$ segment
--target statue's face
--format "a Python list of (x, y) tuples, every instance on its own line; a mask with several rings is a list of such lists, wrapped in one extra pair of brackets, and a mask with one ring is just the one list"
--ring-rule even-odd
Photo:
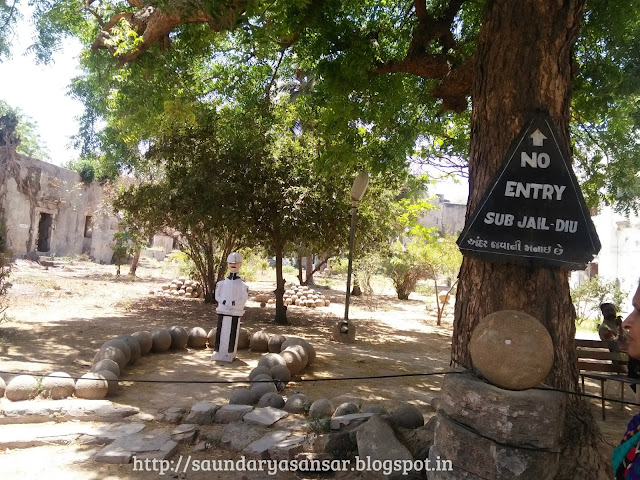
[(228, 268), (231, 273), (238, 273), (241, 266), (241, 263), (228, 263)]

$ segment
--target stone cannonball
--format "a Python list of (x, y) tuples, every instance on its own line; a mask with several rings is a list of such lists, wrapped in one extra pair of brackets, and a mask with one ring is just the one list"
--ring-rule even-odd
[(277, 334), (270, 336), (268, 343), (268, 351), (274, 353), (280, 353), (280, 352), (282, 348), (282, 344), (286, 339), (283, 335)]
[(106, 379), (97, 373), (89, 372), (76, 381), (75, 397), (86, 399), (103, 399), (106, 395), (108, 391), (108, 383)]
[(250, 380), (252, 385), (255, 383), (262, 382), (272, 382), (273, 378), (267, 373), (265, 374), (260, 374), (256, 375)]
[(73, 395), (75, 390), (75, 382), (71, 376), (64, 372), (53, 372), (42, 379), (42, 391), (44, 396), (55, 400), (69, 397)]
[(131, 358), (129, 362), (130, 366), (131, 365), (135, 364), (142, 354), (140, 343), (136, 338), (131, 335), (126, 334), (122, 334), (115, 339), (124, 341), (129, 347), (131, 352)]
[(209, 348), (214, 349), (215, 343), (215, 338), (217, 331), (217, 327), (213, 328), (208, 332), (207, 337), (207, 343)]
[(291, 376), (297, 375), (302, 369), (303, 362), (298, 352), (291, 350), (284, 349), (279, 355), (284, 359), (285, 363), (291, 374)]
[(152, 347), (151, 351), (155, 353), (160, 353), (168, 351), (171, 346), (172, 339), (170, 334), (168, 330), (159, 328), (151, 330), (152, 343)]
[(118, 378), (120, 375), (120, 369), (118, 365), (115, 361), (108, 359), (103, 359), (93, 364), (89, 372), (96, 372), (102, 370), (107, 370), (113, 372)]
[(289, 345), (282, 351), (291, 351), (296, 352), (299, 356), (302, 362), (301, 369), (302, 371), (308, 365), (308, 361), (309, 357), (307, 352), (302, 345)]
[(285, 349), (291, 345), (300, 345), (304, 348), (308, 355), (308, 364), (312, 364), (316, 356), (316, 352), (314, 347), (306, 340), (302, 338), (298, 337), (288, 337), (282, 345), (282, 349)]
[(108, 346), (113, 346), (120, 349), (125, 354), (126, 360), (126, 364), (130, 364), (132, 354), (130, 348), (125, 341), (116, 339), (112, 339), (107, 341), (102, 344), (101, 349)]
[(552, 367), (554, 356), (552, 339), (545, 327), (535, 318), (521, 311), (504, 310), (492, 313), (481, 320), (473, 332), (469, 346), (473, 367), (491, 383), (499, 387), (511, 390), (523, 390), (533, 387), (544, 380)]
[(251, 351), (260, 352), (268, 352), (268, 346), (269, 338), (268, 334), (264, 331), (259, 331), (254, 333), (251, 337), (250, 342), (250, 347)]
[(269, 369), (265, 367), (259, 366), (258, 366), (251, 370), (251, 371), (249, 375), (249, 381), (253, 380), (256, 376), (261, 374), (265, 374), (269, 375)]
[(188, 334), (188, 346), (191, 348), (205, 348), (207, 341), (207, 332), (203, 328), (199, 327), (193, 327)]
[(264, 395), (268, 393), (277, 393), (277, 388), (272, 380), (271, 382), (262, 381), (260, 382), (253, 382), (250, 387), (252, 391), (256, 393), (259, 399)]
[(311, 404), (309, 411), (309, 419), (318, 419), (322, 418), (331, 417), (334, 411), (334, 407), (328, 399), (318, 399)]
[(6, 384), (3, 378), (1, 376), (0, 378), (0, 397), (1, 399), (4, 395), (6, 387)]
[(250, 348), (250, 344), (251, 334), (247, 329), (241, 327), (239, 331), (238, 342), (238, 350), (244, 349), (248, 349)]
[(118, 381), (118, 377), (111, 371), (105, 370), (102, 370), (95, 372), (97, 375), (103, 377), (108, 383), (108, 387), (107, 396), (112, 396), (116, 394), (119, 385)]
[(150, 333), (146, 331), (139, 331), (132, 334), (133, 337), (139, 342), (141, 350), (141, 354), (144, 355), (150, 353), (152, 346), (152, 338)]
[(230, 397), (229, 404), (250, 405), (255, 405), (259, 400), (258, 394), (249, 388), (238, 388), (233, 391)]
[(306, 413), (311, 404), (310, 400), (307, 396), (303, 394), (298, 393), (292, 395), (286, 400), (285, 404), (282, 409), (290, 413)]
[(189, 335), (186, 329), (180, 326), (173, 326), (169, 328), (169, 333), (171, 337), (171, 349), (183, 349), (187, 346)]
[(98, 351), (94, 357), (93, 362), (94, 364), (104, 359), (108, 359), (112, 360), (117, 363), (121, 371), (123, 370), (126, 365), (126, 357), (124, 352), (118, 348), (114, 346), (110, 345), (110, 346), (103, 347)]
[(277, 393), (270, 392), (262, 396), (258, 402), (257, 407), (271, 407), (280, 409), (286, 404), (282, 396)]
[(273, 379), (277, 379), (286, 384), (291, 380), (291, 373), (289, 369), (286, 365), (275, 365), (269, 370), (269, 374)]
[(37, 394), (39, 385), (37, 379), (30, 375), (19, 375), (10, 380), (6, 386), (5, 393), (6, 398), (12, 401), (16, 401), (27, 400), (34, 397)]
[(286, 365), (285, 361), (279, 354), (275, 353), (268, 353), (259, 358), (258, 366), (262, 366), (269, 369), (277, 365), (281, 365), (285, 366)]

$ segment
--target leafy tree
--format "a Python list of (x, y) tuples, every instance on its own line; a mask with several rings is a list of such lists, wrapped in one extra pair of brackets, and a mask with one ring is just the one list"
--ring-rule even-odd
[(613, 303), (618, 311), (622, 306), (622, 302), (626, 299), (628, 292), (622, 291), (615, 281), (605, 281), (597, 275), (571, 289), (571, 296), (576, 312), (576, 319), (577, 323), (581, 323), (585, 320), (593, 318), (594, 313), (597, 317), (601, 314), (600, 309), (601, 304), (607, 302)]
[[(51, 158), (46, 146), (40, 137), (37, 129), (37, 125), (31, 118), (26, 115), (18, 108), (13, 108), (5, 102), (0, 99), (0, 116), (9, 116), (15, 118), (17, 125), (15, 133), (19, 139), (19, 143), (16, 150), (17, 152), (33, 158), (44, 160)], [(2, 54), (2, 45), (0, 40), (0, 58)]]
[[(592, 181), (588, 197), (611, 200), (620, 186), (624, 203), (637, 206), (637, 185), (634, 150), (638, 75), (635, 57), (640, 1), (620, 2), (573, 0), (565, 2), (496, 0), (492, 2), (452, 0), (440, 2), (417, 0), (408, 8), (405, 2), (300, 2), (292, 1), (224, 3), (168, 1), (151, 5), (102, 2), (84, 17), (77, 2), (65, 0), (44, 4), (39, 13), (42, 46), (49, 47), (57, 34), (74, 33), (110, 55), (99, 55), (103, 64), (112, 61), (128, 66), (116, 75), (120, 79), (147, 67), (150, 81), (165, 70), (150, 68), (190, 51), (197, 60), (206, 51), (225, 52), (213, 32), (231, 30), (251, 48), (252, 55), (244, 57), (244, 63), (258, 63), (264, 57), (272, 71), (287, 72), (299, 100), (317, 110), (314, 123), (326, 144), (318, 160), (349, 172), (364, 158), (373, 171), (401, 167), (420, 133), (430, 146), (442, 143), (448, 156), (465, 156), (464, 141), (449, 138), (442, 133), (469, 134), (470, 211), (474, 211), (513, 139), (528, 119), (540, 108), (548, 112), (558, 132), (561, 148), (571, 152), (570, 128), (572, 120), (587, 133), (575, 141), (576, 148), (587, 148), (578, 155), (585, 182)], [(500, 309), (521, 309), (539, 319), (551, 333), (557, 355), (547, 382), (552, 386), (577, 391), (577, 373), (573, 340), (575, 327), (566, 270), (491, 264), (470, 258), (464, 258), (456, 300), (452, 362), (472, 368), (468, 344), (477, 322), (487, 314)], [(597, 429), (585, 402), (570, 396), (560, 471), (556, 478), (610, 478), (606, 460), (598, 450)], [(465, 122), (469, 98), (473, 104), (468, 128), (452, 128)], [(611, 125), (620, 129), (606, 141), (597, 140)], [(606, 155), (590, 149), (584, 138), (593, 139)], [(608, 152), (616, 137), (626, 143)], [(180, 90), (167, 90), (173, 96)]]

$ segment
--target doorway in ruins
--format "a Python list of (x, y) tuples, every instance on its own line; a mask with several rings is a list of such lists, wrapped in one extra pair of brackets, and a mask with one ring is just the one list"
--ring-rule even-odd
[(50, 245), (51, 235), (53, 220), (53, 215), (48, 213), (41, 212), (40, 214), (38, 226), (38, 236), (36, 244), (36, 251), (41, 252), (50, 252)]

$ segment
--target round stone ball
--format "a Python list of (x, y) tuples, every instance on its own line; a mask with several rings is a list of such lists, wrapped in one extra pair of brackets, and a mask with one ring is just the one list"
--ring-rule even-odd
[(42, 379), (42, 391), (44, 396), (54, 400), (66, 398), (72, 396), (75, 390), (75, 382), (71, 376), (64, 372), (53, 372)]
[(256, 392), (249, 388), (238, 388), (233, 391), (230, 397), (229, 404), (250, 405), (255, 405), (260, 398)]
[(258, 395), (258, 399), (262, 397), (265, 393), (277, 393), (277, 388), (273, 382), (259, 381), (261, 382), (253, 382), (250, 387), (252, 391), (253, 391)]
[(76, 381), (76, 386), (75, 393), (76, 397), (86, 399), (103, 399), (106, 395), (108, 391), (108, 383), (106, 379), (97, 373), (89, 372)]
[(152, 343), (152, 347), (151, 351), (155, 353), (160, 353), (168, 351), (171, 346), (172, 339), (170, 334), (168, 330), (159, 328), (151, 330)]
[(259, 331), (254, 333), (251, 337), (250, 342), (250, 347), (251, 351), (260, 352), (268, 352), (268, 347), (269, 337), (267, 333), (263, 331)]
[(145, 355), (151, 352), (153, 342), (152, 337), (150, 333), (146, 331), (139, 331), (132, 334), (133, 337), (139, 342), (141, 350), (141, 355)]
[(267, 367), (259, 366), (250, 371), (249, 378), (250, 381), (254, 379), (257, 375), (264, 374), (269, 374), (269, 370)]
[(268, 381), (266, 382), (272, 382), (273, 378), (268, 374), (259, 374), (255, 376), (251, 380), (252, 385), (255, 383)]
[(108, 380), (98, 372), (89, 372), (76, 380), (76, 387), (75, 396), (79, 398), (90, 399), (99, 399), (104, 398), (108, 390)]
[(311, 404), (310, 400), (306, 395), (298, 393), (292, 395), (286, 400), (285, 404), (282, 409), (290, 413), (298, 414), (301, 413), (306, 413)]
[(116, 394), (118, 389), (119, 384), (118, 382), (118, 378), (113, 372), (106, 370), (102, 370), (94, 373), (108, 381), (108, 387), (107, 396), (112, 396)]
[(286, 339), (283, 335), (278, 334), (274, 334), (276, 335), (272, 335), (269, 339), (268, 346), (268, 351), (274, 353), (280, 353), (282, 344)]
[(277, 393), (269, 392), (271, 393), (267, 393), (260, 398), (257, 404), (257, 407), (271, 407), (281, 409), (285, 404), (283, 397)]
[(102, 348), (98, 351), (94, 357), (93, 362), (94, 364), (101, 360), (106, 359), (114, 360), (118, 365), (121, 372), (127, 364), (126, 359), (125, 353), (121, 350), (114, 346), (110, 345)]
[(301, 369), (302, 371), (308, 364), (308, 357), (309, 359), (307, 352), (302, 345), (291, 345), (287, 347), (282, 351), (291, 351), (296, 352), (299, 356), (302, 362)]
[(355, 404), (350, 402), (346, 402), (339, 405), (335, 410), (334, 415), (335, 417), (358, 413), (360, 412), (359, 407)]
[(171, 337), (171, 349), (183, 349), (187, 346), (189, 335), (186, 329), (180, 326), (173, 326), (169, 328), (169, 333)]
[(473, 332), (469, 346), (473, 367), (491, 383), (499, 387), (511, 390), (524, 390), (535, 386), (545, 379), (552, 367), (554, 356), (551, 336), (542, 324), (535, 318), (521, 311), (504, 310), (490, 314), (481, 320)]
[(36, 396), (39, 387), (37, 379), (30, 375), (19, 375), (10, 380), (6, 386), (5, 393), (6, 398), (12, 401), (18, 401), (27, 400)]
[(288, 337), (282, 345), (282, 348), (285, 349), (291, 345), (300, 345), (304, 348), (308, 355), (308, 364), (312, 364), (315, 360), (316, 354), (315, 348), (306, 340), (302, 338), (298, 337)]
[(217, 331), (217, 328), (213, 328), (208, 332), (207, 337), (207, 343), (209, 348), (213, 349), (215, 345), (215, 339)]
[(129, 366), (135, 364), (142, 354), (141, 349), (140, 343), (136, 338), (131, 335), (126, 334), (122, 334), (115, 339), (124, 341), (130, 349), (131, 353), (131, 358), (129, 362)]
[(242, 350), (251, 348), (250, 347), (251, 333), (246, 329), (241, 327), (239, 331), (238, 338), (238, 347), (237, 345), (238, 350)]
[(189, 331), (188, 338), (188, 343), (187, 345), (191, 348), (205, 348), (207, 343), (207, 332), (203, 328), (199, 327), (194, 327)]
[(286, 367), (290, 370), (291, 376), (297, 375), (302, 369), (303, 362), (300, 356), (296, 351), (284, 349), (279, 355), (284, 359)]
[(273, 379), (277, 379), (286, 384), (291, 380), (291, 373), (289, 369), (286, 365), (275, 365), (269, 370), (269, 374)]
[(355, 324), (350, 320), (341, 320), (336, 322), (332, 328), (331, 338), (335, 341), (343, 343), (355, 343), (356, 329)]
[(261, 357), (258, 363), (258, 366), (262, 366), (270, 369), (275, 366), (278, 365), (286, 366), (285, 360), (277, 353), (267, 353)]
[(0, 397), (1, 399), (4, 395), (6, 388), (6, 384), (3, 378), (1, 376), (0, 378)]
[(418, 408), (405, 402), (392, 412), (389, 418), (390, 425), (401, 427), (408, 429), (415, 429), (424, 426), (424, 417)]
[(309, 409), (309, 419), (317, 419), (329, 417), (333, 414), (334, 410), (333, 406), (328, 399), (318, 399), (312, 403)]
[(120, 349), (125, 354), (126, 360), (126, 364), (130, 364), (132, 353), (131, 355), (131, 350), (127, 343), (122, 340), (113, 339), (107, 341), (102, 344), (101, 349), (108, 346), (113, 346)]

